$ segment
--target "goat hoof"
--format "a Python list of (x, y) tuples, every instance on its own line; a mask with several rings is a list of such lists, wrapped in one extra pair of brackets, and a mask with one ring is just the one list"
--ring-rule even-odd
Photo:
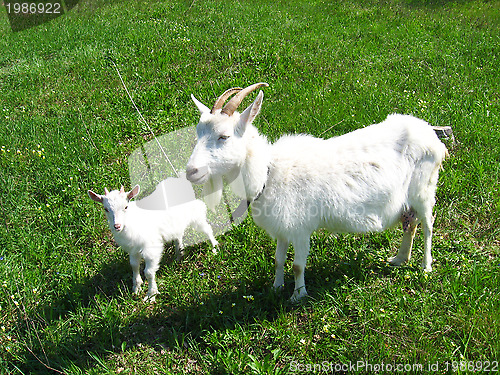
[(140, 282), (134, 283), (136, 284), (132, 286), (132, 292), (135, 296), (135, 294), (139, 294), (141, 292), (141, 288), (143, 283), (141, 280)]
[(274, 284), (272, 288), (273, 291), (278, 292), (282, 291), (284, 288), (284, 283), (280, 283), (282, 284)]
[(388, 259), (388, 262), (393, 266), (399, 266), (406, 262), (408, 260), (406, 259), (401, 259), (396, 256)]
[(296, 289), (290, 299), (290, 301), (292, 304), (296, 304), (302, 302), (307, 295), (307, 293), (305, 290), (301, 292), (297, 290)]

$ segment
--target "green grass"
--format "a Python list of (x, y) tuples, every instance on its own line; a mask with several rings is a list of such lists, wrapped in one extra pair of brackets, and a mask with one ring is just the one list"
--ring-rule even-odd
[[(373, 364), (439, 364), (439, 373), (465, 373), (463, 366), (452, 372), (456, 360), (477, 365), (500, 359), (500, 240), (500, 118), (500, 1), (423, 0), (341, 1), (104, 1), (82, 0), (70, 13), (38, 27), (12, 34), (5, 14), (0, 15), (0, 349), (0, 374), (63, 373), (73, 374), (236, 373), (289, 373), (300, 365), (356, 363), (361, 360)], [(411, 263), (395, 270), (384, 261), (395, 253), (403, 234), (400, 229), (372, 235), (334, 235), (319, 231), (313, 235), (306, 277), (310, 299), (297, 307), (288, 302), (294, 283), (289, 261), (284, 292), (272, 292), (274, 242), (249, 219), (220, 238), (220, 253), (213, 256), (207, 244), (190, 248), (183, 263), (174, 262), (173, 249), (168, 246), (158, 277), (160, 295), (152, 306), (131, 297), (131, 272), (126, 255), (113, 244), (101, 210), (87, 196), (86, 191), (129, 185), (127, 159), (132, 152), (151, 138), (129, 101), (108, 58), (115, 60), (141, 111), (157, 136), (197, 123), (198, 112), (188, 97), (192, 93), (208, 105), (225, 89), (261, 81), (269, 82), (257, 127), (273, 141), (283, 134), (305, 132), (329, 138), (378, 121), (395, 112), (417, 115), (435, 125), (452, 125), (457, 140), (439, 178), (433, 247), (434, 271), (426, 276), (420, 269), (422, 242), (420, 231)]]

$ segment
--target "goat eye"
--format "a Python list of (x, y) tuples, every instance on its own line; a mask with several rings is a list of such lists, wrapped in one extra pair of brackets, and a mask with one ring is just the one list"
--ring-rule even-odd
[(227, 140), (229, 137), (228, 135), (222, 135), (220, 136), (219, 136), (218, 140), (221, 141)]
[(106, 212), (108, 212), (110, 211), (106, 208), (104, 208), (105, 213)]
[(126, 205), (125, 210), (128, 209), (128, 205), (127, 207)]

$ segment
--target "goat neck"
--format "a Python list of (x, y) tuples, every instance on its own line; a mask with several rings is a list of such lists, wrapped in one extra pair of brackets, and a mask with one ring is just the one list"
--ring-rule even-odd
[(244, 191), (239, 191), (238, 186), (231, 184), (233, 191), (242, 198), (251, 202), (261, 195), (267, 182), (271, 165), (271, 146), (263, 135), (260, 135), (255, 127), (249, 126), (245, 134), (245, 138), (247, 138), (246, 149), (246, 156), (242, 165), (239, 171), (241, 175), (244, 187)]

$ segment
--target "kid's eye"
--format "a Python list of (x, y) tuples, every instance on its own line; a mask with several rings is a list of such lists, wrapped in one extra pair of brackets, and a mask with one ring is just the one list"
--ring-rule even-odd
[(226, 140), (230, 137), (227, 135), (223, 135), (219, 136), (218, 140), (220, 141), (222, 140)]
[(125, 210), (128, 209), (128, 205), (127, 207), (126, 205)]

